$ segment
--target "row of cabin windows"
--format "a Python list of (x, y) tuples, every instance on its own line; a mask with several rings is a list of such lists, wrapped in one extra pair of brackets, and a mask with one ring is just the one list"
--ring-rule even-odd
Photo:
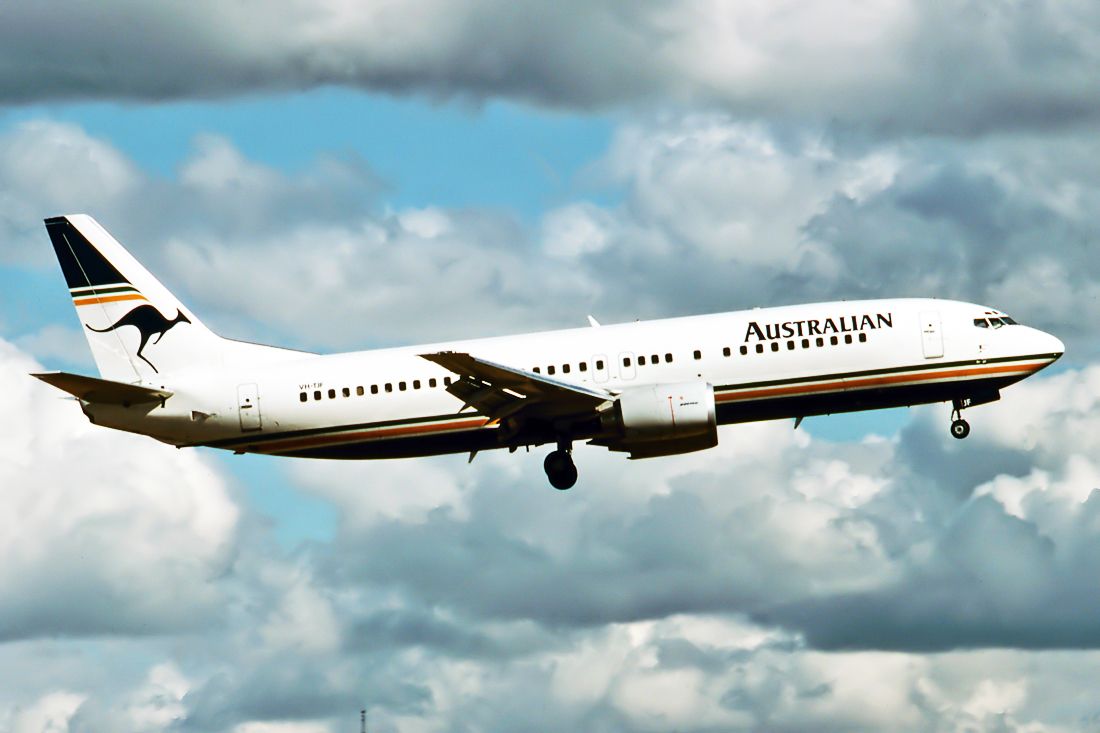
[[(661, 358), (657, 353), (649, 356), (639, 355), (636, 359), (638, 366), (661, 364)], [(823, 348), (826, 344), (826, 338), (820, 336), (815, 339), (801, 338), (801, 347), (808, 350), (812, 344)], [(370, 386), (370, 394), (375, 395), (381, 392), (390, 393), (394, 392), (394, 383), (386, 383), (382, 385), (375, 384)], [(572, 364), (566, 363), (560, 366), (562, 374), (571, 374)], [(396, 383), (397, 391), (408, 391), (409, 385), (406, 381)], [(779, 340), (770, 343), (770, 351), (775, 352), (782, 350)], [(588, 371), (588, 362), (582, 361), (577, 364), (578, 371), (584, 373)], [(558, 365), (550, 365), (546, 367), (546, 375), (556, 375)], [(786, 345), (787, 350), (795, 350), (798, 344), (797, 340), (787, 340)], [(605, 369), (605, 361), (597, 358), (595, 365), (597, 372)], [(834, 335), (829, 338), (828, 343), (833, 346), (840, 344), (840, 338)], [(630, 367), (633, 359), (626, 355), (622, 360), (623, 367)], [(422, 388), (422, 380), (412, 380), (412, 389), (417, 390)], [(762, 343), (756, 343), (755, 353), (764, 353), (766, 346)], [(351, 388), (345, 386), (340, 392), (344, 398), (351, 396)], [(437, 388), (438, 380), (433, 377), (428, 380), (428, 388)], [(336, 399), (337, 390), (331, 388), (327, 390), (328, 399)], [(663, 359), (665, 363), (671, 363), (675, 360), (671, 353), (665, 353)], [(846, 344), (853, 344), (852, 334), (845, 334), (842, 341)], [(321, 400), (323, 396), (322, 390), (314, 390), (313, 400)], [(746, 344), (739, 347), (740, 355), (747, 355), (750, 349)], [(363, 396), (366, 390), (362, 385), (355, 388), (356, 396)], [(858, 333), (858, 340), (861, 344), (867, 341), (867, 333)], [(733, 354), (731, 347), (723, 347), (723, 356), (729, 357)], [(308, 392), (304, 391), (300, 393), (300, 402), (306, 402), (309, 398)], [(693, 350), (694, 360), (702, 360), (701, 350)], [(444, 377), (442, 382), (445, 387), (452, 383), (451, 377)], [(531, 370), (537, 374), (542, 374), (542, 367), (536, 366)]]
[[(638, 366), (653, 365), (661, 364), (661, 355), (653, 354), (649, 356), (640, 355), (635, 358)], [(548, 365), (546, 369), (546, 375), (555, 375), (558, 369), (558, 365)], [(605, 361), (598, 358), (595, 362), (595, 370), (600, 371), (605, 369)], [(577, 366), (579, 372), (588, 372), (588, 362), (582, 361)], [(623, 356), (622, 361), (624, 367), (630, 367), (633, 362), (631, 356)], [(561, 371), (564, 375), (571, 373), (572, 367), (567, 363), (560, 366)], [(675, 360), (671, 353), (665, 353), (663, 359), (664, 363), (671, 363)], [(703, 357), (701, 350), (694, 350), (693, 355), (694, 359), (699, 360)], [(542, 367), (536, 366), (531, 370), (538, 374), (542, 374)]]
[[(380, 393), (391, 393), (395, 391), (406, 391), (410, 388), (410, 383), (405, 381), (395, 383), (374, 384), (369, 387), (370, 395), (376, 395)], [(338, 394), (345, 398), (352, 397), (352, 388), (344, 387), (340, 390), (333, 388), (327, 389), (327, 397), (334, 400)], [(437, 388), (441, 382), (437, 378), (433, 377), (427, 380), (427, 388)], [(424, 386), (421, 380), (417, 379), (411, 381), (411, 388), (418, 391)], [(355, 396), (364, 396), (368, 390), (363, 386), (357, 386), (354, 390)], [(324, 395), (323, 390), (314, 390), (311, 397), (315, 400), (322, 400)], [(307, 402), (310, 396), (308, 391), (301, 391), (300, 396), (300, 402)], [(452, 377), (444, 377), (441, 384), (445, 387), (450, 386), (452, 382)]]
[[(804, 350), (814, 346), (823, 348), (826, 344), (826, 337), (819, 336), (814, 339), (806, 338), (799, 340), (786, 340), (786, 350), (795, 350), (800, 345)], [(780, 341), (771, 341), (769, 350), (776, 353), (782, 349)], [(837, 345), (842, 341), (838, 335), (829, 336), (827, 343), (833, 346)], [(756, 343), (754, 349), (755, 353), (760, 354), (765, 352), (765, 343)], [(854, 342), (853, 335), (849, 333), (843, 336), (843, 344), (850, 344)], [(747, 355), (750, 351), (748, 345), (742, 345), (739, 349), (740, 355)], [(858, 334), (858, 342), (863, 343), (867, 342), (867, 334), (862, 332)], [(731, 347), (725, 347), (722, 354), (727, 357), (732, 355)]]

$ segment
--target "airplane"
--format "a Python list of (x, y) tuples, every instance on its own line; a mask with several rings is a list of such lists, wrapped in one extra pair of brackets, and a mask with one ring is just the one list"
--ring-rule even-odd
[(796, 427), (809, 416), (950, 401), (952, 436), (962, 439), (971, 432), (962, 410), (999, 399), (1001, 390), (1054, 363), (1065, 350), (1057, 337), (1018, 323), (1001, 310), (971, 303), (921, 298), (825, 302), (609, 325), (594, 320), (583, 328), (326, 355), (233, 340), (216, 335), (90, 216), (69, 214), (44, 220), (100, 376), (58, 372), (32, 375), (75, 397), (91, 423), (147, 436), (178, 447), (205, 446), (245, 453), (332, 459), (370, 459), (468, 453), (471, 461), (480, 450), (554, 445), (543, 464), (550, 484), (561, 491), (576, 485), (578, 473), (571, 451), (578, 440), (639, 459), (693, 452), (718, 445), (718, 425), (793, 418)]

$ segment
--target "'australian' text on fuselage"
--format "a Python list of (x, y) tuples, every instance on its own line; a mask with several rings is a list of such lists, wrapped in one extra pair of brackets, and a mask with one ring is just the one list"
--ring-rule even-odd
[(810, 319), (760, 325), (757, 321), (749, 321), (744, 341), (748, 343), (754, 340), (765, 341), (786, 338), (853, 332), (883, 328), (893, 328), (893, 313), (882, 313), (829, 317), (822, 319)]

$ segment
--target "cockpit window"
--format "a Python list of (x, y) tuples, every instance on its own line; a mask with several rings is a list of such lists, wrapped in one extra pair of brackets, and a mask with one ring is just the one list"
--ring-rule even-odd
[(991, 313), (983, 318), (976, 318), (972, 321), (976, 327), (983, 328), (1000, 328), (1007, 325), (1019, 325), (1014, 319), (1004, 315), (997, 316)]

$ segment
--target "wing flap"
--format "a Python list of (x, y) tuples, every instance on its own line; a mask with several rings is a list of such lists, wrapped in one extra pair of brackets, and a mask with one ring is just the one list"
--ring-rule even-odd
[(446, 389), (465, 404), (494, 419), (501, 419), (515, 415), (523, 411), (537, 411), (540, 416), (567, 415), (593, 411), (600, 405), (615, 397), (609, 392), (558, 380), (516, 368), (492, 362), (461, 352), (437, 352), (420, 356), (458, 374), (460, 378)]
[(31, 373), (36, 378), (86, 402), (123, 405), (162, 402), (173, 395), (171, 391), (64, 372)]

